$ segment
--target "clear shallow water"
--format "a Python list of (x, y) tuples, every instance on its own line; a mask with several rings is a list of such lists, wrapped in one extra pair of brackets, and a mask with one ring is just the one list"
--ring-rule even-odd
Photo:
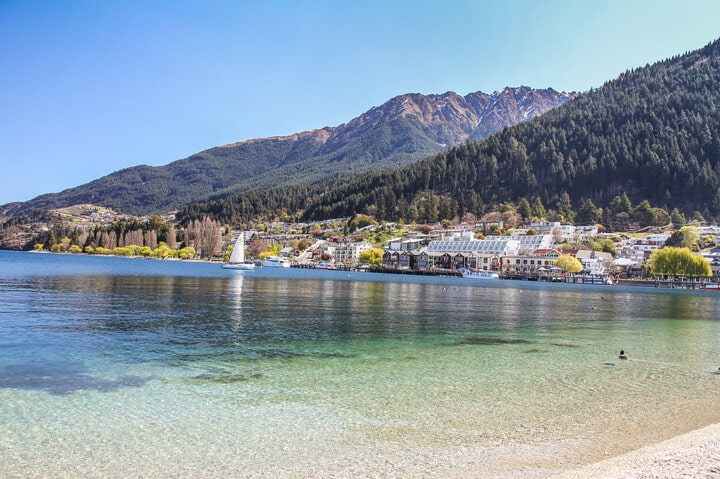
[[(249, 272), (225, 271), (219, 265), (131, 259), (0, 252), (0, 477), (333, 477), (494, 476), (538, 477), (719, 421), (720, 367), (720, 296), (716, 293), (574, 285), (479, 281), (305, 270), (263, 269)], [(631, 354), (629, 362), (616, 359), (620, 348)]]

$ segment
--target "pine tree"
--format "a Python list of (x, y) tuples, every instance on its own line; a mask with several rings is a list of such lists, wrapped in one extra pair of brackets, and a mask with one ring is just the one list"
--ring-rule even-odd
[(518, 203), (517, 212), (521, 217), (523, 221), (527, 221), (533, 214), (530, 204), (527, 199), (523, 197)]
[(531, 212), (533, 217), (535, 217), (541, 220), (545, 219), (547, 212), (542, 202), (538, 196), (536, 196), (533, 202)]

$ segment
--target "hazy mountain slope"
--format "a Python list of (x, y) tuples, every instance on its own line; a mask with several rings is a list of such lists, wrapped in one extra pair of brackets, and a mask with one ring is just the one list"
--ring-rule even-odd
[(399, 96), (338, 127), (310, 131), (288, 136), (258, 139), (213, 148), (161, 167), (137, 166), (116, 172), (86, 184), (57, 193), (46, 194), (24, 203), (16, 203), (2, 207), (6, 215), (14, 215), (37, 209), (48, 209), (86, 203), (97, 204), (130, 214), (144, 214), (169, 211), (204, 198), (221, 197), (232, 192), (258, 188), (321, 183), (343, 173), (369, 171), (411, 163), (471, 138), (482, 138), (502, 128), (531, 118), (567, 101), (573, 94), (559, 93), (551, 89), (539, 90), (521, 87), (514, 89), (506, 89), (491, 96), (478, 92), (463, 97), (451, 92), (440, 95), (407, 94)]
[(295, 135), (246, 141), (242, 143), (213, 148), (161, 167), (154, 167), (143, 165), (121, 170), (86, 184), (57, 193), (42, 195), (28, 202), (11, 205), (7, 213), (12, 215), (36, 209), (50, 209), (85, 203), (101, 205), (129, 214), (143, 214), (173, 210), (194, 199), (200, 199), (215, 191), (246, 180), (274, 168), (313, 157), (329, 135), (326, 130), (316, 130)]

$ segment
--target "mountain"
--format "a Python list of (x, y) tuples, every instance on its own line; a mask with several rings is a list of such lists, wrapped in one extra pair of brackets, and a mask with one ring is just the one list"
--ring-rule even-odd
[[(599, 88), (577, 96), (572, 100), (533, 120), (505, 129), (480, 142), (468, 142), (403, 168), (346, 177), (332, 184), (286, 191), (255, 191), (230, 197), (226, 200), (193, 205), (181, 212), (182, 219), (205, 214), (233, 221), (246, 221), (254, 215), (271, 215), (283, 210), (290, 214), (302, 213), (304, 219), (312, 220), (366, 213), (381, 219), (426, 222), (470, 213), (481, 215), (484, 211), (483, 205), (530, 200), (564, 213), (576, 210), (584, 222), (600, 221), (598, 205), (605, 207), (603, 222), (610, 225), (619, 218), (612, 215), (629, 212), (623, 204), (631, 200), (648, 215), (657, 215), (658, 223), (667, 224), (670, 209), (716, 217), (720, 216), (720, 117), (717, 113), (720, 97), (720, 43), (719, 39), (699, 50), (627, 72)], [(533, 104), (516, 100), (514, 113), (532, 113)], [(512, 94), (506, 90), (499, 96)]]
[(482, 139), (503, 128), (535, 117), (566, 102), (574, 94), (520, 87), (503, 89), (490, 95), (478, 91), (464, 96), (451, 92), (440, 95), (407, 94), (398, 96), (344, 124), (287, 136), (256, 139), (212, 148), (161, 167), (141, 165), (121, 170), (86, 184), (57, 193), (45, 194), (27, 202), (4, 205), (0, 210), (6, 216), (89, 203), (111, 208), (119, 212), (137, 215), (174, 210), (194, 201), (226, 196), (234, 192), (256, 189), (321, 183), (347, 172), (367, 172), (411, 163), (468, 140)]

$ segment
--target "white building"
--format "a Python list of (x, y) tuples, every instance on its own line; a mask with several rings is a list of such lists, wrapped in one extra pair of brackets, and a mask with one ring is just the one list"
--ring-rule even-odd
[[(538, 249), (547, 249), (551, 248), (554, 242), (553, 240), (553, 236), (549, 234), (545, 234), (543, 235), (493, 236), (487, 236), (486, 241), (506, 239), (509, 239), (518, 243), (518, 250), (524, 253), (530, 253)], [(517, 252), (507, 253), (510, 254), (517, 254)]]
[(390, 239), (386, 243), (386, 249), (394, 251), (413, 251), (418, 250), (424, 245), (425, 241), (422, 239), (414, 238), (405, 240), (397, 238)]
[(641, 251), (645, 253), (649, 253), (664, 246), (666, 241), (670, 238), (670, 234), (651, 234), (639, 239), (631, 241), (627, 247), (636, 251)]
[(554, 249), (542, 249), (534, 251), (530, 254), (512, 255), (506, 256), (501, 259), (503, 271), (512, 273), (537, 273), (543, 269), (548, 271), (552, 268), (560, 253)]
[(530, 229), (534, 230), (541, 235), (558, 235), (565, 239), (571, 238), (576, 233), (576, 227), (568, 224), (562, 224), (559, 222), (544, 222), (534, 222), (530, 224)]
[(584, 271), (593, 274), (601, 274), (612, 266), (613, 256), (611, 253), (602, 252), (590, 250), (579, 250), (575, 255), (576, 258), (581, 261)]
[(645, 252), (639, 249), (635, 249), (630, 246), (626, 246), (616, 251), (616, 259), (624, 259), (629, 260), (635, 264), (640, 265), (644, 263), (646, 258)]
[(336, 245), (332, 254), (333, 258), (336, 263), (357, 262), (361, 253), (372, 248), (374, 246), (370, 243), (365, 241), (361, 241), (363, 242)]
[(431, 241), (427, 247), (427, 251), (433, 253), (470, 253), (496, 255), (516, 254), (520, 246), (520, 242), (511, 237), (505, 237), (489, 236), (485, 240), (467, 239), (454, 239), (442, 241)]
[(591, 236), (597, 236), (599, 232), (598, 227), (597, 225), (586, 225), (582, 226), (576, 226), (575, 228), (575, 232), (582, 235)]
[(720, 235), (720, 226), (698, 226), (697, 229), (701, 237), (709, 236), (709, 235), (713, 236), (717, 236)]

